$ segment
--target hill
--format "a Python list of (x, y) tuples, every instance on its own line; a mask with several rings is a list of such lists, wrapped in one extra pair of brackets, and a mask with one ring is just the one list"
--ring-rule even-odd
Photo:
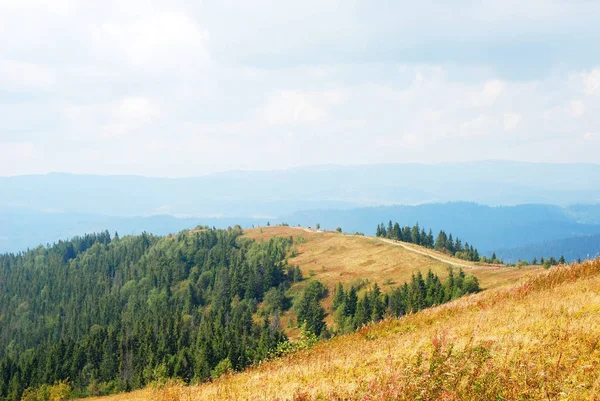
[(225, 376), (212, 383), (192, 387), (170, 386), (156, 390), (149, 389), (95, 400), (101, 401), (166, 400), (349, 400), (484, 400), (497, 399), (510, 400), (537, 399), (594, 400), (600, 396), (600, 260), (576, 265), (560, 267), (535, 275), (525, 282), (508, 287), (490, 290), (415, 314), (365, 327), (357, 333), (334, 338), (311, 349), (265, 363), (241, 373)]
[(69, 378), (76, 395), (105, 394), (139, 388), (160, 378), (179, 377), (187, 381), (201, 381), (217, 377), (231, 369), (240, 370), (292, 346), (285, 334), (296, 337), (302, 322), (311, 334), (325, 338), (389, 316), (400, 316), (479, 291), (481, 285), (488, 288), (506, 285), (522, 277), (528, 270), (466, 262), (429, 249), (384, 239), (287, 227), (256, 228), (243, 233), (239, 226), (225, 230), (200, 227), (164, 237), (146, 234), (121, 237), (106, 232), (79, 237), (15, 254), (0, 254), (0, 400), (18, 401), (25, 390), (27, 396), (46, 400), (45, 391), (55, 382)]
[(295, 281), (287, 270), (285, 259), (290, 244), (282, 237), (259, 243), (241, 237), (241, 228), (226, 230), (200, 228), (165, 237), (144, 234), (137, 236), (113, 237), (107, 232), (79, 237), (20, 253), (0, 255), (0, 400), (18, 401), (26, 389), (36, 389), (40, 399), (47, 400), (46, 389), (58, 381), (69, 379), (76, 394), (98, 394), (140, 388), (157, 377), (180, 377), (187, 380), (207, 380), (219, 365), (238, 370), (264, 358), (286, 339), (275, 318), (254, 320), (257, 306), (269, 291), (282, 292)]
[(117, 231), (121, 236), (128, 235), (139, 235), (145, 232), (161, 235), (171, 234), (200, 224), (223, 229), (238, 224), (244, 227), (250, 227), (255, 224), (264, 223), (263, 219), (237, 218), (185, 218), (166, 215), (157, 215), (141, 217), (124, 217), (82, 213), (53, 213), (19, 209), (18, 208), (5, 212), (0, 211), (0, 253), (11, 252), (17, 252), (43, 245), (51, 244), (60, 240), (66, 240), (78, 235), (107, 231), (113, 234)]
[(290, 238), (301, 238), (300, 242), (296, 240), (293, 245), (294, 252), (289, 259), (289, 263), (300, 267), (305, 277), (311, 277), (331, 286), (340, 281), (347, 283), (357, 280), (368, 280), (383, 286), (387, 286), (408, 281), (413, 273), (419, 270), (424, 272), (430, 269), (435, 273), (443, 277), (451, 266), (467, 270), (478, 277), (483, 288), (491, 288), (511, 283), (523, 276), (526, 271), (539, 269), (533, 266), (525, 269), (508, 268), (503, 265), (495, 265), (471, 262), (455, 258), (434, 250), (424, 248), (417, 245), (392, 241), (386, 239), (360, 235), (342, 234), (332, 231), (321, 232), (310, 229), (287, 226), (246, 229), (243, 236), (256, 240), (266, 240), (277, 237)]
[[(461, 268), (477, 277), (483, 288), (493, 288), (508, 285), (521, 279), (530, 272), (539, 270), (540, 266), (534, 266), (519, 268), (510, 268), (503, 265), (494, 265), (469, 262), (412, 244), (396, 242), (380, 238), (366, 236), (342, 234), (335, 232), (321, 232), (304, 228), (283, 226), (250, 229), (245, 231), (244, 236), (255, 240), (262, 241), (280, 237), (293, 239), (293, 247), (287, 263), (299, 266), (304, 277), (322, 282), (329, 288), (329, 295), (322, 301), (328, 314), (325, 320), (330, 327), (333, 323), (333, 289), (338, 282), (348, 285), (364, 286), (368, 287), (376, 283), (385, 291), (405, 282), (409, 282), (413, 274), (419, 271), (424, 274), (430, 270), (441, 278), (447, 278), (449, 267)], [(299, 293), (306, 284), (306, 280), (292, 286), (291, 293)], [(294, 317), (294, 313), (291, 309), (287, 314), (284, 322)], [(295, 330), (288, 330), (288, 334), (297, 334)]]

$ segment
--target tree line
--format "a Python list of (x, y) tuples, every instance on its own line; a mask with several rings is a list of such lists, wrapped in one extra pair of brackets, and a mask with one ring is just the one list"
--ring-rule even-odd
[(499, 259), (495, 258), (489, 259), (480, 256), (479, 251), (467, 242), (463, 243), (459, 237), (454, 238), (451, 233), (448, 234), (442, 229), (435, 238), (431, 229), (427, 231), (417, 223), (413, 227), (407, 226), (402, 227), (398, 222), (393, 223), (390, 219), (387, 227), (382, 223), (376, 227), (376, 236), (416, 244), (427, 248), (434, 249), (464, 260), (477, 262), (482, 261), (492, 263), (502, 263)]
[(421, 272), (412, 275), (411, 281), (384, 293), (376, 283), (359, 297), (358, 290), (354, 285), (346, 288), (339, 282), (335, 288), (333, 296), (334, 320), (337, 326), (337, 332), (345, 333), (350, 332), (363, 325), (372, 322), (376, 322), (387, 316), (400, 317), (406, 314), (418, 312), (423, 309), (442, 304), (467, 294), (479, 292), (480, 288), (478, 280), (473, 274), (466, 275), (462, 269), (457, 274), (450, 267), (448, 277), (444, 282), (435, 274), (430, 269), (424, 278)]
[(98, 395), (139, 388), (155, 380), (166, 377), (178, 377), (188, 381), (203, 381), (227, 371), (241, 369), (269, 356), (286, 340), (276, 311), (265, 311), (259, 324), (254, 321), (259, 303), (269, 294), (284, 292), (293, 282), (302, 279), (298, 268), (287, 266), (286, 256), (292, 239), (275, 238), (263, 243), (241, 238), (242, 230), (237, 227), (227, 230), (203, 229), (182, 232), (176, 236), (161, 237), (145, 234), (120, 238), (107, 232), (88, 235), (20, 253), (0, 255), (0, 400), (19, 401), (25, 390), (28, 398), (38, 389), (42, 401), (50, 385), (69, 379), (75, 396)]
[(334, 290), (333, 297), (334, 321), (337, 327), (328, 329), (324, 321), (326, 312), (319, 302), (329, 294), (327, 288), (317, 280), (309, 282), (294, 307), (297, 313), (297, 323), (304, 328), (317, 336), (325, 337), (331, 334), (351, 332), (365, 324), (379, 321), (387, 316), (398, 317), (453, 300), (464, 295), (481, 291), (478, 280), (473, 274), (466, 275), (462, 269), (456, 273), (451, 267), (448, 273), (448, 278), (443, 282), (430, 269), (424, 278), (421, 272), (412, 275), (411, 281), (384, 293), (376, 283), (371, 288), (361, 292), (361, 287), (353, 285), (346, 287), (341, 283), (337, 284)]

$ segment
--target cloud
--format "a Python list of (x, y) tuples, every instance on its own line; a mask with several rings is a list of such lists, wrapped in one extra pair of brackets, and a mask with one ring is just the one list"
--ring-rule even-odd
[(56, 82), (56, 77), (52, 70), (46, 66), (38, 65), (33, 63), (7, 59), (0, 59), (0, 87), (5, 89), (20, 90), (46, 90), (53, 86)]
[(570, 102), (571, 114), (572, 116), (576, 118), (583, 116), (585, 112), (585, 103), (581, 100), (573, 100)]
[(185, 0), (77, 1), (7, 0), (0, 5), (0, 175), (55, 171), (181, 176), (233, 169), (271, 169), (318, 163), (429, 162), (492, 159), (544, 159), (550, 153), (559, 161), (597, 161), (596, 134), (600, 125), (600, 96), (600, 59), (588, 49), (600, 39), (600, 3), (582, 1), (490, 2), (419, 3), (359, 0), (342, 3), (334, 0), (294, 2), (212, 0), (197, 2)]
[(582, 77), (584, 88), (585, 93), (589, 95), (600, 93), (600, 68), (596, 68), (588, 72), (581, 74)]
[(193, 62), (208, 62), (210, 58), (204, 47), (208, 34), (201, 31), (194, 21), (182, 12), (166, 12), (140, 16), (133, 18), (106, 21), (94, 30), (93, 35), (95, 44), (100, 49), (108, 54), (120, 58), (136, 68), (173, 68)]
[(504, 116), (504, 130), (510, 132), (515, 131), (522, 119), (521, 115), (517, 113), (505, 113)]
[(343, 95), (338, 91), (313, 92), (291, 91), (282, 91), (271, 97), (262, 109), (260, 113), (261, 117), (270, 124), (278, 125), (312, 124), (326, 121), (328, 117), (327, 108), (332, 105), (339, 104)]

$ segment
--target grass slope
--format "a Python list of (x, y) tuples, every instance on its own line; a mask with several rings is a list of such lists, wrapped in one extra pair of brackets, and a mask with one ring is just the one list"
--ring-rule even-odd
[(533, 276), (525, 282), (505, 288), (496, 288), (402, 318), (365, 327), (355, 334), (334, 338), (311, 349), (265, 363), (241, 373), (225, 376), (212, 383), (190, 387), (172, 387), (164, 391), (145, 390), (106, 398), (102, 401), (129, 401), (146, 399), (173, 400), (494, 400), (600, 400), (600, 260), (577, 265), (557, 267)]
[[(368, 286), (377, 283), (385, 291), (410, 280), (413, 273), (420, 271), (424, 274), (430, 269), (444, 280), (447, 276), (449, 267), (453, 265), (476, 275), (480, 282), (482, 288), (494, 288), (515, 283), (530, 272), (540, 270), (540, 267), (510, 268), (503, 265), (493, 265), (473, 263), (452, 257), (437, 251), (406, 243), (399, 244), (389, 240), (373, 237), (341, 234), (336, 232), (322, 232), (296, 227), (277, 226), (245, 230), (245, 236), (259, 241), (278, 236), (291, 237), (296, 239), (294, 247), (297, 256), (289, 258), (289, 263), (300, 267), (305, 278), (319, 280), (329, 288), (329, 296), (322, 302), (328, 314), (325, 320), (329, 327), (333, 324), (332, 302), (334, 286), (340, 281), (346, 285), (368, 281)], [(287, 321), (294, 318), (294, 312), (289, 310), (281, 320), (287, 327)], [(301, 291), (307, 280), (292, 287), (292, 294)], [(287, 328), (288, 336), (295, 337), (297, 330)], [(301, 236), (306, 242), (297, 241)]]
[[(491, 288), (513, 283), (522, 278), (526, 271), (539, 270), (539, 266), (519, 269), (496, 265), (474, 263), (455, 258), (439, 252), (412, 244), (404, 243), (400, 246), (392, 241), (374, 237), (364, 236), (346, 235), (335, 232), (318, 232), (313, 230), (293, 227), (278, 226), (247, 230), (244, 235), (255, 240), (265, 240), (277, 236), (305, 237), (306, 242), (294, 244), (297, 256), (289, 258), (290, 263), (298, 265), (306, 278), (315, 278), (332, 288), (337, 282), (350, 283), (354, 280), (366, 279), (373, 283), (377, 282), (383, 287), (400, 284), (410, 280), (412, 274), (419, 270), (424, 273), (429, 269), (442, 277), (447, 276), (448, 266), (462, 266), (465, 271), (473, 273), (478, 277), (483, 288)], [(434, 258), (441, 258), (443, 261)]]

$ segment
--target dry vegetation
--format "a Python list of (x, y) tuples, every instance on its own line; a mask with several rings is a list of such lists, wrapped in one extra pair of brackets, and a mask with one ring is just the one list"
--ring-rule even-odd
[[(212, 383), (190, 388), (184, 397), (193, 400), (529, 400), (600, 400), (600, 260), (579, 265), (557, 267), (530, 278), (526, 282), (507, 288), (494, 289), (396, 320), (390, 320), (366, 327), (354, 334), (335, 338), (306, 351), (268, 362), (244, 372), (223, 377)], [(102, 401), (124, 401), (148, 399), (162, 400), (161, 393), (149, 389), (107, 398)]]
[[(420, 270), (424, 275), (429, 269), (442, 278), (446, 278), (450, 264), (412, 251), (406, 247), (465, 266), (463, 269), (476, 275), (482, 287), (487, 289), (513, 284), (527, 276), (529, 272), (541, 270), (540, 266), (520, 268), (479, 264), (454, 258), (439, 252), (403, 242), (404, 247), (399, 246), (388, 240), (371, 237), (345, 235), (335, 232), (317, 232), (313, 230), (283, 226), (276, 226), (246, 230), (245, 236), (259, 241), (278, 236), (295, 238), (294, 250), (297, 256), (291, 257), (288, 263), (298, 265), (301, 269), (304, 277), (319, 280), (330, 289), (329, 297), (322, 302), (328, 313), (326, 320), (328, 326), (333, 325), (332, 308), (333, 290), (336, 283), (355, 284), (364, 281), (371, 285), (377, 282), (384, 291), (410, 280), (413, 273)], [(294, 311), (289, 311), (282, 319), (285, 328), (289, 319), (294, 319)], [(291, 291), (298, 291), (304, 286), (305, 282), (300, 282)], [(294, 338), (297, 332), (288, 328), (288, 335)], [(305, 241), (297, 241), (302, 237)]]
[[(319, 280), (331, 288), (338, 282), (350, 283), (354, 280), (368, 279), (372, 284), (376, 282), (385, 289), (387, 286), (400, 284), (410, 280), (412, 274), (419, 270), (424, 273), (429, 269), (440, 276), (445, 277), (450, 264), (415, 252), (395, 244), (391, 241), (373, 237), (346, 235), (333, 232), (320, 232), (292, 227), (278, 226), (247, 230), (245, 236), (259, 241), (278, 236), (298, 238), (302, 237), (307, 241), (293, 245), (297, 256), (289, 258), (291, 264), (296, 264), (301, 268), (304, 276)], [(491, 288), (513, 283), (522, 278), (526, 271), (539, 270), (539, 267), (517, 269), (498, 265), (488, 265), (469, 262), (451, 257), (442, 253), (412, 244), (402, 243), (405, 247), (415, 249), (433, 256), (441, 257), (458, 265), (465, 265), (464, 270), (473, 273), (478, 277), (483, 288)]]

